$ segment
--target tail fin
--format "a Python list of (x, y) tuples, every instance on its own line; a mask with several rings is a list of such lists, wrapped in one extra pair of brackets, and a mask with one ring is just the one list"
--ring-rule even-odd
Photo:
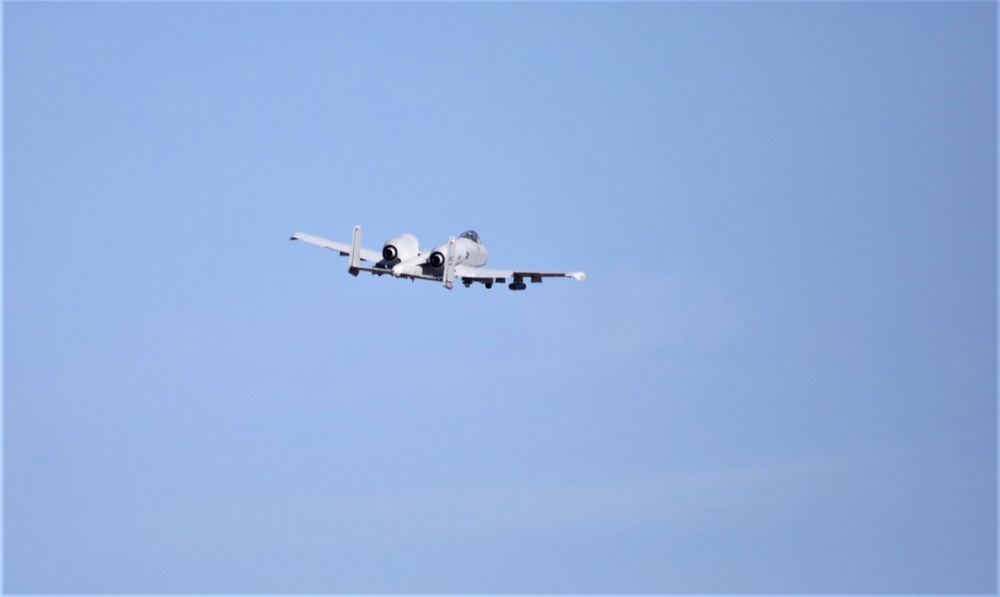
[(357, 276), (360, 270), (359, 269), (361, 259), (360, 255), (361, 251), (361, 225), (356, 225), (353, 230), (351, 246), (348, 263), (348, 272), (353, 276)]
[(449, 242), (442, 280), (444, 287), (450, 290), (453, 288), (454, 281), (456, 274), (456, 266), (455, 259), (456, 243), (455, 238), (451, 238)]

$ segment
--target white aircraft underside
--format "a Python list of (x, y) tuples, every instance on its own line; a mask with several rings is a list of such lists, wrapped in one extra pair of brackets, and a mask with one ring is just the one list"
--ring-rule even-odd
[(361, 247), (361, 226), (355, 226), (350, 244), (343, 243), (300, 232), (293, 235), (290, 240), (299, 240), (336, 251), (348, 258), (348, 272), (356, 277), (360, 271), (370, 272), (374, 275), (390, 275), (399, 278), (431, 280), (441, 282), (445, 288), (452, 289), (457, 277), (467, 288), (474, 282), (480, 282), (490, 289), (496, 282), (503, 283), (510, 279), (509, 289), (514, 290), (526, 290), (525, 279), (538, 284), (546, 277), (567, 277), (581, 281), (585, 279), (584, 272), (553, 272), (505, 269), (487, 269), (483, 267), (488, 259), (488, 254), (477, 233), (471, 230), (429, 250), (420, 250), (418, 241), (413, 235), (405, 234), (390, 239), (383, 245), (382, 253)]

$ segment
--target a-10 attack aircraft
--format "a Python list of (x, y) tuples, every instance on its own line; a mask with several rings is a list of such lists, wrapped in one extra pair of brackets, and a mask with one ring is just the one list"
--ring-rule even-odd
[(293, 235), (290, 240), (299, 240), (336, 251), (348, 258), (348, 272), (355, 277), (363, 270), (376, 275), (391, 275), (398, 278), (421, 279), (441, 282), (445, 288), (451, 290), (457, 277), (467, 288), (474, 282), (483, 283), (489, 290), (495, 282), (504, 283), (510, 278), (509, 289), (515, 290), (526, 290), (525, 279), (538, 284), (546, 277), (567, 277), (582, 281), (586, 278), (584, 272), (553, 272), (506, 269), (488, 269), (481, 267), (487, 263), (488, 253), (477, 233), (471, 230), (464, 232), (459, 236), (429, 250), (420, 250), (417, 238), (410, 234), (403, 234), (389, 239), (380, 252), (361, 247), (361, 227), (355, 225), (350, 245), (300, 232)]

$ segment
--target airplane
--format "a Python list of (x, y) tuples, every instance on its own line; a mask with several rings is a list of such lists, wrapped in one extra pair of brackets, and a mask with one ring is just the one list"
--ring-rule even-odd
[(384, 244), (381, 252), (361, 247), (361, 226), (354, 226), (351, 244), (343, 243), (300, 232), (293, 235), (290, 240), (298, 240), (336, 251), (348, 258), (348, 273), (356, 277), (362, 270), (380, 276), (389, 274), (397, 278), (439, 281), (448, 290), (452, 289), (457, 277), (467, 289), (475, 282), (482, 283), (488, 290), (497, 282), (503, 284), (510, 278), (509, 290), (516, 291), (526, 289), (525, 279), (538, 284), (546, 277), (567, 277), (582, 281), (586, 277), (584, 272), (552, 272), (506, 269), (488, 269), (481, 267), (487, 263), (488, 253), (478, 234), (472, 230), (464, 231), (458, 238), (452, 237), (447, 242), (428, 250), (420, 250), (417, 238), (410, 234), (404, 234), (391, 238)]

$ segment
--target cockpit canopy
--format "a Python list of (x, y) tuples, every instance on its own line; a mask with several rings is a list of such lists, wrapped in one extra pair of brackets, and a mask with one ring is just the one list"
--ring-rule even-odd
[(462, 233), (459, 238), (464, 238), (472, 241), (478, 244), (482, 244), (478, 234), (473, 230), (469, 230)]

